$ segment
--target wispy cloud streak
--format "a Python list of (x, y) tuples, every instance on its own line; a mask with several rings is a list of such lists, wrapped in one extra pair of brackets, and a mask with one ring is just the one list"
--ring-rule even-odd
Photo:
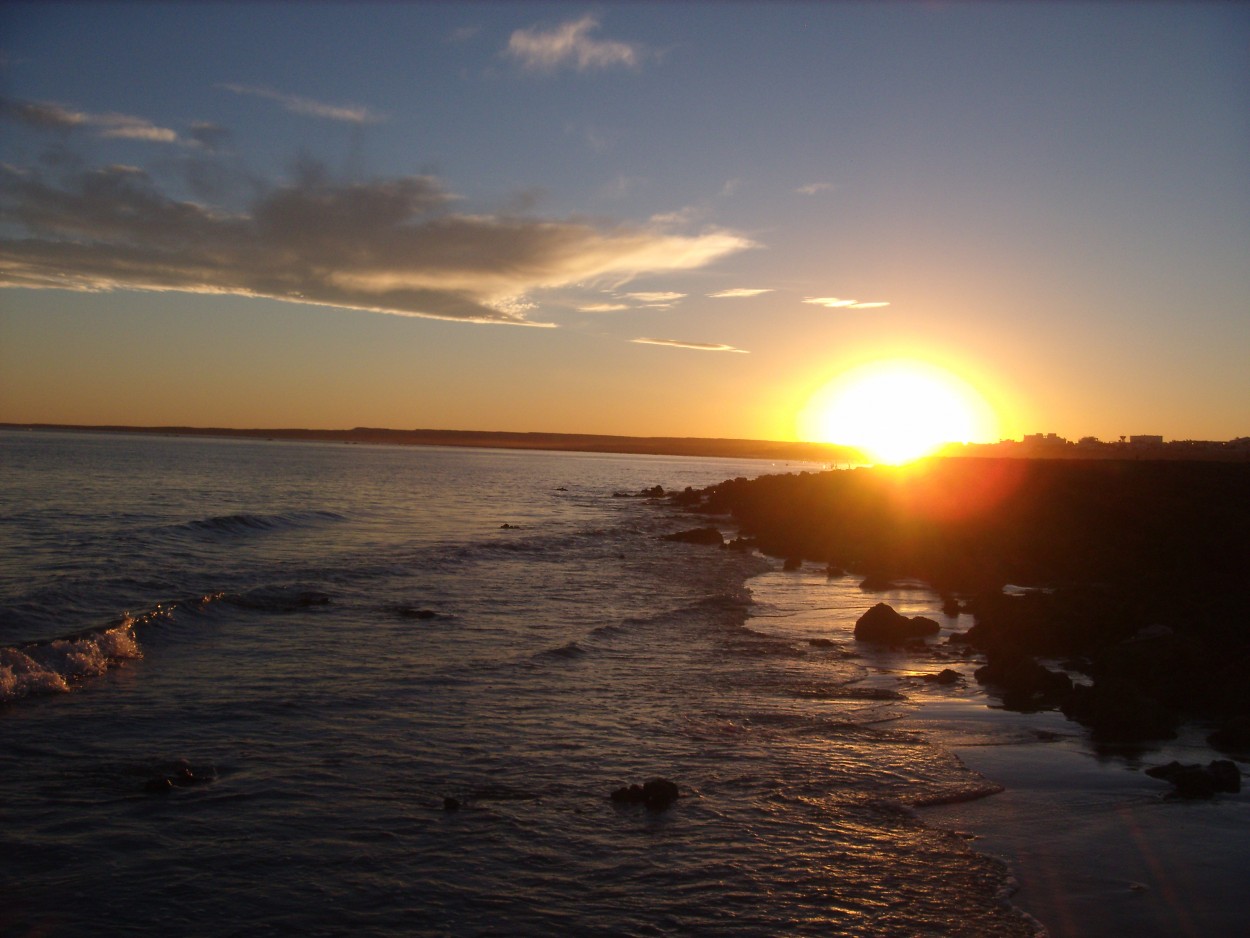
[(99, 136), (106, 138), (142, 140), (163, 143), (174, 143), (179, 141), (178, 133), (171, 129), (157, 126), (145, 118), (117, 113), (92, 114), (54, 103), (24, 101), (0, 97), (0, 116), (41, 130), (61, 130), (94, 129)]
[(834, 297), (813, 297), (803, 299), (804, 303), (832, 309), (868, 309), (881, 308), (891, 305), (886, 301), (879, 301), (861, 302), (857, 300)]
[(292, 113), (324, 119), (357, 124), (376, 123), (383, 120), (382, 116), (371, 111), (366, 107), (354, 105), (334, 105), (292, 94), (280, 92), (270, 88), (230, 83), (222, 83), (217, 86), (224, 90), (241, 95), (253, 96), (273, 101)]
[(538, 71), (551, 71), (567, 66), (583, 71), (619, 66), (636, 67), (644, 54), (639, 46), (617, 41), (595, 39), (588, 34), (599, 27), (599, 20), (590, 14), (577, 20), (566, 22), (546, 31), (537, 27), (513, 31), (505, 51), (526, 69)]
[(647, 304), (657, 304), (670, 305), (676, 301), (684, 298), (686, 294), (678, 292), (663, 292), (655, 291), (645, 292), (634, 292), (623, 294), (628, 298)]
[(702, 351), (725, 352), (748, 354), (747, 350), (737, 348), (726, 344), (693, 342), (671, 339), (641, 337), (630, 340), (632, 343), (663, 346)]
[(771, 288), (732, 288), (713, 293), (706, 295), (710, 298), (749, 298), (771, 292), (773, 292)]

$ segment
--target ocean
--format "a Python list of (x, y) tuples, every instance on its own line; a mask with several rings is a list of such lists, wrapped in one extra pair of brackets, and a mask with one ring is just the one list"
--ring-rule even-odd
[[(757, 461), (17, 431), (0, 433), (0, 929), (4, 935), (830, 935), (1037, 935), (1043, 926), (1014, 906), (1007, 859), (981, 852), (963, 817), (926, 815), (1000, 790), (962, 761), (939, 727), (914, 718), (920, 701), (939, 697), (985, 709), (973, 684), (939, 693), (921, 673), (973, 664), (935, 644), (925, 661), (857, 648), (849, 629), (877, 597), (810, 567), (792, 574), (762, 556), (662, 540), (663, 535), (708, 523), (641, 492), (810, 468)], [(675, 781), (682, 797), (662, 811), (610, 799), (613, 790), (658, 776)], [(901, 612), (935, 617), (945, 633), (971, 623), (942, 615), (938, 596), (916, 588), (885, 596)]]

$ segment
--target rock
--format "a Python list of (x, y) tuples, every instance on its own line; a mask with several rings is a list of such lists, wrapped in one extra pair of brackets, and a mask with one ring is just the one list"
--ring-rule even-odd
[(836, 643), (832, 640), (824, 638), (813, 638), (809, 640), (809, 646), (821, 648), (830, 648), (835, 647)]
[(214, 780), (216, 774), (213, 768), (194, 770), (190, 764), (182, 760), (165, 765), (165, 774), (150, 778), (144, 785), (144, 790), (150, 793), (160, 793), (167, 792), (176, 787), (189, 787), (208, 783)]
[(1216, 783), (1218, 791), (1233, 793), (1239, 793), (1241, 789), (1241, 771), (1233, 760), (1213, 760), (1208, 765), (1207, 770), (1212, 776)]
[(827, 578), (831, 579), (845, 576), (846, 572), (843, 568), (832, 563), (826, 565), (825, 571)]
[(662, 486), (656, 485), (650, 488), (644, 489), (636, 494), (624, 492), (613, 492), (613, 498), (663, 498), (666, 493)]
[(1076, 685), (1060, 707), (1065, 715), (1091, 728), (1094, 737), (1104, 742), (1137, 743), (1155, 739), (1175, 738), (1178, 716), (1171, 710), (1161, 705), (1132, 684), (1104, 677), (1092, 686)]
[(912, 639), (923, 638), (936, 634), (940, 631), (939, 625), (932, 620), (919, 616), (912, 618), (903, 616), (886, 603), (878, 603), (862, 615), (857, 621), (854, 631), (854, 637), (858, 640), (889, 644), (903, 644)]
[(887, 577), (870, 574), (860, 582), (860, 589), (869, 592), (882, 592), (891, 589), (893, 585), (893, 581)]
[(726, 542), (725, 546), (732, 550), (745, 552), (754, 549), (757, 545), (755, 538), (748, 538), (738, 537)]
[(949, 595), (943, 598), (942, 610), (943, 614), (950, 618), (955, 618), (960, 614), (961, 610), (959, 602), (954, 596)]
[(993, 656), (987, 664), (973, 672), (977, 682), (992, 685), (1000, 690), (1004, 707), (1011, 710), (1028, 711), (1056, 706), (1063, 703), (1072, 691), (1072, 681), (1066, 674), (1048, 669), (1028, 656)]
[(719, 546), (723, 545), (724, 541), (722, 534), (716, 527), (702, 527), (662, 536), (662, 540), (694, 544)]
[(787, 557), (783, 563), (783, 571), (796, 571), (800, 569), (802, 565), (802, 558), (798, 557)]
[(641, 785), (635, 783), (615, 790), (610, 797), (615, 802), (625, 804), (642, 804), (650, 811), (663, 811), (679, 798), (679, 787), (672, 781), (662, 778), (654, 778)]
[(448, 796), (443, 799), (443, 810), (449, 812), (459, 810), (462, 806), (460, 801), (454, 797)]
[(923, 679), (928, 682), (946, 685), (956, 684), (960, 679), (960, 674), (955, 670), (945, 667), (942, 671), (923, 675)]
[(401, 618), (405, 618), (421, 620), (429, 620), (437, 617), (437, 613), (432, 610), (421, 608), (415, 608), (408, 606), (400, 606), (395, 608), (395, 614)]
[(1243, 715), (1225, 720), (1207, 738), (1208, 743), (1221, 751), (1241, 753), (1250, 752), (1250, 715)]
[(1229, 760), (1214, 760), (1205, 767), (1198, 764), (1183, 765), (1176, 761), (1144, 770), (1148, 776), (1171, 782), (1177, 795), (1184, 798), (1208, 798), (1219, 792), (1238, 793), (1241, 787), (1240, 772), (1235, 763)]

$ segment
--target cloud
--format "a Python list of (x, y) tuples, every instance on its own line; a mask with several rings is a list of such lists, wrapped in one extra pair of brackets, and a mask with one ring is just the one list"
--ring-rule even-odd
[(650, 304), (670, 304), (680, 299), (684, 298), (687, 294), (676, 292), (633, 292), (624, 294), (627, 298)]
[(637, 275), (696, 268), (753, 245), (746, 238), (725, 229), (684, 236), (655, 226), (593, 225), (581, 221), (454, 213), (449, 208), (455, 200), (436, 180), (422, 175), (349, 184), (329, 181), (324, 172), (306, 172), (293, 184), (265, 189), (242, 211), (233, 212), (169, 197), (139, 168), (115, 166), (78, 172), (51, 182), (39, 171), (0, 166), (0, 210), (25, 236), (0, 238), (0, 286), (101, 291), (120, 289), (242, 295), (395, 314), (467, 321), (535, 325), (525, 315), (534, 305), (526, 298), (538, 290), (609, 279), (621, 282)]
[(832, 183), (824, 182), (816, 182), (796, 188), (794, 192), (806, 195), (814, 195), (823, 192), (832, 191), (835, 187)]
[(56, 103), (23, 101), (0, 97), (0, 116), (42, 130), (62, 130), (95, 129), (99, 137), (118, 139), (130, 139), (164, 143), (178, 143), (178, 134), (173, 130), (157, 126), (145, 118), (115, 113), (93, 114), (82, 112)]
[(747, 350), (737, 348), (729, 345), (713, 343), (690, 342), (680, 340), (642, 337), (629, 340), (633, 343), (664, 346), (704, 351), (729, 352), (747, 354)]
[(834, 297), (817, 297), (813, 298), (805, 298), (802, 302), (829, 308), (863, 309), (880, 308), (890, 306), (889, 302), (883, 301), (861, 302), (854, 299), (846, 299)]
[(276, 102), (285, 109), (293, 113), (325, 119), (358, 124), (374, 123), (384, 120), (382, 116), (371, 112), (367, 107), (351, 105), (334, 105), (295, 95), (279, 92), (270, 88), (228, 83), (221, 83), (216, 87), (238, 94), (258, 97)]
[(644, 56), (641, 47), (618, 41), (597, 40), (587, 35), (599, 26), (599, 20), (591, 14), (579, 19), (563, 23), (547, 31), (537, 27), (518, 30), (511, 35), (506, 50), (507, 54), (519, 61), (523, 68), (538, 71), (553, 71), (563, 66), (571, 66), (579, 71), (616, 66), (636, 67)]
[(198, 145), (209, 150), (220, 150), (230, 138), (231, 134), (227, 128), (208, 122), (196, 122), (191, 125), (189, 136)]
[(481, 27), (477, 25), (469, 25), (454, 29), (447, 37), (447, 41), (454, 44), (466, 42), (476, 37), (481, 31)]
[(769, 292), (773, 292), (771, 288), (732, 288), (706, 295), (711, 298), (744, 298), (757, 296)]
[(632, 308), (627, 304), (615, 303), (597, 303), (577, 307), (578, 311), (592, 313), (602, 313), (622, 311), (627, 310)]

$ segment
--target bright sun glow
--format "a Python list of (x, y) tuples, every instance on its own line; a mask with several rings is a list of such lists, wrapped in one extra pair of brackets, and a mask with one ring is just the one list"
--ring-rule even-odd
[(898, 464), (925, 456), (947, 442), (985, 442), (997, 439), (998, 421), (993, 409), (968, 383), (946, 370), (918, 360), (903, 359), (873, 362), (844, 372), (814, 395), (797, 417), (800, 438), (857, 447), (875, 462)]

